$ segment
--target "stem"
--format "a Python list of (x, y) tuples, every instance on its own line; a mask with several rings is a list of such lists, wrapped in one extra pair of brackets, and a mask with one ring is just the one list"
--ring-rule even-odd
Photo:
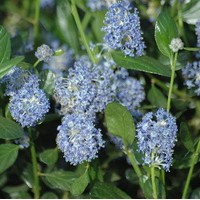
[(170, 111), (171, 103), (171, 97), (174, 83), (175, 71), (176, 67), (177, 55), (179, 54), (175, 53), (174, 57), (171, 61), (171, 71), (172, 69), (170, 84), (168, 95), (167, 108), (168, 113)]
[(33, 173), (34, 183), (33, 187), (34, 197), (35, 199), (39, 199), (40, 195), (40, 191), (39, 178), (38, 164), (37, 161), (35, 147), (34, 142), (32, 141), (30, 146), (31, 154), (33, 169)]
[(39, 23), (40, 9), (40, 0), (35, 0), (35, 13), (34, 28), (34, 41), (36, 42), (38, 38), (39, 32)]
[(90, 58), (93, 64), (97, 63), (96, 62), (95, 56), (94, 56), (92, 51), (91, 50), (88, 44), (88, 42), (84, 33), (83, 29), (78, 13), (74, 0), (71, 0), (71, 11), (76, 23), (78, 29), (83, 43)]
[(156, 199), (157, 199), (157, 192), (155, 180), (155, 166), (152, 166), (151, 169), (151, 178), (152, 184), (153, 194), (153, 198)]
[(34, 64), (33, 66), (34, 68), (39, 64), (40, 60), (37, 60)]
[(127, 150), (126, 152), (128, 157), (129, 158), (134, 170), (136, 173), (139, 179), (142, 175), (141, 171), (137, 164), (134, 156), (131, 150)]
[(197, 147), (195, 153), (193, 155), (190, 168), (189, 171), (186, 182), (183, 192), (182, 199), (186, 199), (187, 193), (188, 195), (188, 190), (192, 176), (194, 168), (195, 163), (197, 162), (200, 149), (200, 139), (199, 139)]

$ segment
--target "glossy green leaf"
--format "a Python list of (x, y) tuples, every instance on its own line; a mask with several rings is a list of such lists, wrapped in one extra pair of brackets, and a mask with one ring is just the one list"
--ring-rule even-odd
[(188, 127), (186, 123), (182, 122), (180, 126), (180, 137), (183, 144), (190, 152), (194, 152), (195, 151), (193, 139), (192, 140), (191, 134)]
[(92, 31), (94, 32), (95, 36), (96, 37), (98, 42), (102, 42), (103, 40), (104, 33), (101, 29), (103, 25), (103, 21), (105, 17), (105, 12), (103, 11), (98, 11), (100, 12), (95, 12), (94, 19), (92, 23)]
[(45, 92), (47, 94), (50, 96), (52, 95), (54, 91), (55, 81), (55, 74), (50, 70), (44, 70), (46, 71), (42, 71), (40, 75), (41, 81), (42, 79), (42, 84), (41, 86), (42, 88)]
[(95, 184), (92, 189), (90, 194), (91, 196), (91, 198), (96, 199), (94, 198), (99, 199), (131, 199), (131, 197), (129, 196), (123, 191), (115, 186), (111, 184), (98, 182), (98, 183)]
[(45, 173), (44, 176), (45, 179), (52, 188), (60, 189), (61, 190), (65, 191), (69, 191), (73, 182), (74, 182), (77, 177), (77, 175), (76, 174), (72, 172), (59, 171), (55, 171), (50, 173)]
[(52, 165), (56, 163), (58, 158), (58, 152), (57, 148), (53, 149), (50, 149), (46, 150), (43, 152), (39, 154), (39, 157), (40, 161), (48, 165)]
[(117, 136), (121, 137), (125, 143), (125, 145), (129, 144), (130, 146), (133, 142), (135, 137), (135, 127), (133, 119), (131, 113), (123, 106), (115, 102), (108, 104), (105, 111), (105, 116), (107, 128), (110, 133)]
[(183, 20), (189, 24), (195, 24), (200, 18), (200, 11), (199, 13), (200, 7), (200, 1), (198, 0), (192, 0), (187, 3), (184, 3), (183, 5), (183, 9), (182, 14)]
[(7, 140), (19, 138), (24, 134), (24, 132), (20, 125), (19, 125), (13, 121), (9, 119), (5, 118), (1, 116), (0, 117), (0, 138), (3, 139), (9, 139)]
[(10, 37), (8, 33), (3, 26), (0, 26), (0, 64), (1, 64), (6, 61), (10, 59), (11, 52), (11, 48)]
[(20, 177), (29, 188), (32, 188), (34, 184), (34, 179), (33, 170), (32, 163), (28, 163), (27, 165), (23, 170), (21, 175), (20, 176)]
[(200, 187), (197, 188), (193, 190), (191, 195), (190, 198), (191, 199), (200, 199)]
[(147, 56), (135, 57), (134, 58), (132, 57), (124, 56), (121, 52), (114, 51), (112, 54), (113, 60), (120, 66), (129, 69), (145, 72), (149, 73), (156, 74), (168, 77), (172, 76), (171, 75), (171, 70), (168, 68), (170, 67), (165, 66), (158, 61), (152, 58)]
[(89, 183), (90, 180), (87, 172), (86, 172), (78, 178), (72, 183), (70, 191), (73, 194), (71, 195), (77, 196), (82, 194), (86, 188)]
[(18, 153), (18, 149), (19, 149), (18, 145), (10, 144), (1, 144), (0, 147), (0, 173), (4, 172), (7, 169), (14, 164), (15, 160), (17, 159)]
[(4, 62), (0, 64), (0, 78), (1, 78), (9, 72), (13, 66), (15, 66), (21, 62), (24, 58), (23, 56), (18, 56), (10, 60)]
[(172, 54), (172, 52), (169, 47), (170, 44), (172, 39), (178, 37), (178, 32), (175, 21), (174, 20), (169, 14), (167, 11), (164, 11), (163, 13), (162, 11), (158, 18), (156, 22), (155, 29), (155, 39), (158, 47), (162, 54), (170, 58)]
[(70, 4), (68, 1), (61, 1), (59, 5), (58, 3), (57, 9), (57, 13), (56, 11), (57, 17), (57, 25), (60, 32), (63, 38), (68, 45), (76, 51), (78, 51), (79, 47), (79, 40), (78, 31), (73, 17), (71, 13)]
[(167, 103), (167, 99), (166, 98), (160, 90), (153, 85), (152, 86), (148, 92), (147, 97), (149, 101), (150, 101), (152, 105), (154, 105), (158, 107), (166, 108)]

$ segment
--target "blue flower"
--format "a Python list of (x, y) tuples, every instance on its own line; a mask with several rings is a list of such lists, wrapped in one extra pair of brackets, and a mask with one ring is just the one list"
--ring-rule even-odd
[(200, 96), (200, 62), (194, 62), (192, 63), (188, 63), (186, 67), (182, 69), (182, 73), (185, 80), (184, 84), (186, 85), (188, 89), (193, 89), (197, 96)]
[(38, 59), (38, 60), (46, 62), (50, 61), (51, 57), (53, 56), (54, 52), (48, 45), (42, 44), (44, 45), (42, 45), (38, 47), (36, 53), (35, 51), (35, 55)]
[(6, 84), (6, 90), (4, 94), (5, 95), (10, 96), (14, 96), (18, 91), (20, 89), (24, 86), (25, 82), (27, 85), (28, 83), (31, 88), (34, 84), (35, 87), (39, 87), (39, 83), (40, 81), (38, 77), (38, 76), (31, 74), (30, 71), (26, 70), (21, 69), (23, 68), (17, 67), (13, 67), (6, 76), (3, 77), (3, 82), (7, 83)]
[(135, 7), (133, 12), (131, 12), (131, 10), (130, 3), (123, 1), (114, 4), (110, 6), (108, 11), (106, 14), (104, 22), (104, 26), (102, 29), (105, 33), (104, 39), (105, 43), (107, 43), (109, 47), (116, 50), (117, 49), (121, 49), (125, 55), (132, 56), (142, 56), (144, 53), (145, 43), (144, 45), (142, 34), (140, 28), (140, 20), (138, 15), (138, 11)]
[(109, 102), (111, 102), (114, 98), (114, 94), (111, 87), (114, 76), (114, 72), (112, 71), (110, 67), (103, 63), (99, 65), (93, 66), (88, 59), (88, 57), (82, 57), (79, 61), (75, 62), (74, 67), (69, 69), (67, 78), (58, 77), (55, 86), (55, 95), (54, 95), (56, 102), (60, 104), (61, 108), (60, 112), (64, 115), (68, 113), (78, 112), (85, 113), (85, 112), (90, 113), (93, 115), (97, 112), (101, 112)]
[(75, 113), (73, 114), (68, 114), (63, 118), (62, 123), (58, 128), (57, 143), (59, 149), (64, 153), (64, 157), (66, 161), (66, 162), (70, 162), (70, 164), (75, 165), (83, 163), (85, 161), (90, 162), (90, 161), (98, 156), (97, 154), (100, 148), (104, 147), (104, 143), (100, 130), (95, 128), (93, 123), (88, 115)]
[(49, 100), (48, 99), (43, 91), (37, 87), (37, 82), (35, 87), (33, 83), (29, 82), (28, 82), (23, 85), (23, 87), (16, 92), (15, 95), (11, 96), (9, 104), (9, 107), (12, 117), (24, 127), (27, 126), (27, 127), (34, 126), (36, 125), (38, 121), (40, 121), (49, 110), (50, 106)]
[(176, 119), (170, 114), (163, 109), (161, 108), (154, 113), (150, 112), (144, 115), (141, 122), (137, 124), (136, 136), (138, 140), (138, 150), (144, 154), (144, 164), (151, 166), (153, 165), (157, 167), (161, 167), (167, 171), (169, 171), (172, 161), (173, 148), (175, 145), (177, 134), (177, 130)]
[(43, 8), (52, 8), (54, 6), (55, 2), (55, 0), (41, 0), (40, 3), (40, 7)]
[(116, 97), (119, 102), (123, 105), (133, 114), (136, 112), (136, 108), (140, 106), (141, 102), (145, 99), (145, 95), (144, 88), (139, 80), (129, 76), (127, 70), (123, 68), (122, 68), (116, 72), (116, 74), (117, 78), (115, 83), (116, 89)]

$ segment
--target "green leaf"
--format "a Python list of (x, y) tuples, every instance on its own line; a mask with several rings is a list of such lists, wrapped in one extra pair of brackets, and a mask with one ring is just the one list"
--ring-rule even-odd
[(183, 49), (187, 51), (200, 51), (200, 48), (194, 47), (184, 47)]
[(55, 193), (51, 192), (48, 192), (44, 193), (41, 197), (41, 199), (58, 199), (58, 197)]
[(182, 122), (181, 121), (180, 128), (180, 137), (183, 144), (190, 152), (194, 152), (195, 151), (193, 139), (192, 138), (188, 127), (186, 123)]
[(52, 188), (59, 189), (65, 191), (69, 191), (71, 187), (72, 184), (77, 177), (77, 175), (76, 174), (72, 172), (56, 171), (55, 172), (47, 173), (46, 173), (43, 175), (45, 179)]
[(129, 196), (123, 191), (115, 186), (111, 184), (98, 182), (98, 183), (95, 184), (92, 189), (90, 194), (92, 199), (123, 199), (131, 199), (131, 197)]
[(101, 29), (103, 25), (103, 21), (105, 17), (105, 12), (103, 11), (97, 11), (99, 12), (95, 12), (94, 19), (92, 23), (92, 30), (94, 33), (95, 37), (96, 37), (98, 42), (102, 42), (104, 34), (104, 33)]
[(19, 138), (24, 134), (24, 132), (20, 125), (19, 125), (13, 121), (9, 119), (5, 118), (1, 116), (0, 117), (0, 138), (3, 139), (9, 140)]
[(10, 59), (11, 50), (11, 46), (10, 37), (8, 33), (3, 26), (0, 26), (0, 64), (1, 64), (6, 61)]
[(165, 66), (158, 61), (152, 58), (147, 56), (135, 57), (134, 58), (126, 56), (126, 57), (120, 52), (115, 51), (111, 53), (114, 61), (120, 66), (125, 68), (135, 70), (149, 73), (156, 74), (168, 77), (172, 76), (171, 75), (171, 71), (169, 67)]
[(53, 94), (55, 83), (55, 74), (50, 70), (44, 70), (46, 71), (42, 71), (40, 75), (41, 81), (42, 79), (42, 84), (41, 86), (44, 91), (50, 96)]
[(182, 14), (183, 20), (189, 24), (194, 24), (199, 20), (200, 16), (200, 11), (199, 13), (200, 7), (200, 1), (198, 0), (191, 0), (193, 1), (189, 1), (189, 3), (187, 3), (183, 4), (183, 9)]
[(197, 188), (193, 190), (191, 195), (190, 198), (191, 199), (200, 199), (200, 187)]
[(89, 181), (89, 177), (87, 171), (85, 173), (78, 178), (76, 179), (75, 180), (72, 185), (70, 191), (73, 194), (71, 195), (77, 196), (82, 194), (89, 183), (90, 179)]
[(1, 78), (9, 72), (13, 66), (15, 66), (21, 62), (24, 58), (23, 56), (18, 56), (10, 60), (4, 62), (0, 64), (0, 78)]
[(133, 119), (131, 113), (123, 106), (115, 102), (111, 103), (109, 103), (106, 108), (105, 113), (106, 124), (109, 132), (114, 135), (121, 137), (125, 143), (125, 145), (129, 144), (130, 146), (133, 142), (135, 137), (135, 127)]
[(71, 13), (70, 4), (68, 1), (62, 1), (57, 7), (57, 25), (63, 38), (68, 45), (76, 51), (78, 51), (79, 50), (78, 31), (73, 17)]
[(161, 12), (161, 13), (158, 18), (156, 22), (155, 29), (155, 39), (158, 47), (161, 52), (161, 53), (170, 58), (172, 54), (172, 52), (170, 48), (169, 49), (169, 44), (170, 44), (172, 39), (178, 37), (178, 32), (175, 21), (174, 20), (169, 14), (166, 10), (165, 12)]
[(7, 169), (14, 164), (15, 160), (17, 159), (18, 153), (18, 149), (19, 149), (18, 145), (10, 144), (1, 144), (0, 147), (0, 162), (1, 160), (0, 167), (0, 173), (4, 172)]
[(166, 98), (160, 90), (153, 85), (152, 86), (149, 91), (147, 95), (148, 100), (150, 101), (152, 105), (154, 105), (158, 107), (166, 108), (167, 103), (167, 99)]
[(53, 149), (50, 149), (46, 150), (43, 152), (39, 154), (39, 157), (40, 161), (48, 165), (52, 165), (56, 163), (58, 158), (58, 152), (57, 148)]
[(138, 185), (139, 181), (138, 183), (138, 179), (137, 175), (133, 169), (127, 169), (125, 172), (125, 176), (127, 180), (131, 183), (135, 185)]

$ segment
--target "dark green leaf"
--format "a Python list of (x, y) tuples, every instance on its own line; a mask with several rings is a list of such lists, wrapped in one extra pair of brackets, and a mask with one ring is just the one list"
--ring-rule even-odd
[(108, 104), (105, 111), (105, 117), (108, 130), (111, 134), (121, 137), (125, 143), (130, 145), (133, 143), (135, 135), (135, 127), (133, 119), (131, 113), (123, 106), (115, 102)]
[(168, 77), (172, 76), (171, 75), (171, 69), (170, 71), (169, 67), (165, 66), (158, 61), (152, 58), (147, 56), (135, 57), (134, 58), (126, 56), (126, 57), (120, 52), (114, 51), (116, 52), (112, 52), (112, 56), (114, 61), (120, 66), (125, 68), (134, 70), (141, 71), (149, 73), (156, 74)]
[(18, 153), (18, 149), (19, 149), (18, 145), (10, 144), (1, 144), (0, 147), (0, 162), (1, 160), (0, 167), (0, 173), (4, 172), (6, 169), (13, 165), (16, 159), (17, 159)]
[(23, 169), (21, 176), (20, 174), (20, 177), (26, 184), (29, 188), (32, 188), (34, 184), (34, 181), (33, 168), (31, 163), (26, 164), (28, 165)]
[(6, 61), (10, 59), (11, 49), (10, 37), (8, 33), (3, 26), (0, 26), (0, 64), (1, 64)]
[(56, 171), (55, 172), (47, 173), (44, 174), (45, 180), (50, 184), (52, 188), (60, 189), (64, 191), (69, 191), (73, 182), (74, 182), (77, 177), (77, 175), (76, 174), (72, 172)]
[(0, 64), (0, 78), (1, 78), (9, 72), (13, 66), (15, 66), (21, 62), (24, 58), (23, 56), (18, 56), (10, 60), (3, 62), (5, 63)]
[(137, 175), (134, 171), (133, 169), (127, 169), (125, 172), (125, 176), (128, 181), (133, 184), (138, 185), (138, 179)]
[(200, 199), (200, 187), (196, 188), (196, 189), (192, 191), (192, 193), (190, 197), (190, 199)]
[(199, 13), (200, 7), (200, 1), (198, 0), (191, 0), (193, 1), (189, 1), (188, 3), (183, 4), (183, 10), (182, 12), (183, 20), (189, 24), (194, 24), (199, 20), (200, 16), (200, 11)]
[(190, 152), (194, 152), (195, 151), (193, 139), (192, 140), (191, 134), (188, 127), (186, 123), (182, 122), (180, 126), (180, 137), (183, 144)]
[(44, 193), (41, 197), (41, 199), (58, 199), (58, 197), (55, 193), (51, 192), (48, 192)]
[(167, 103), (167, 99), (166, 98), (160, 90), (153, 85), (152, 86), (149, 91), (147, 95), (148, 100), (150, 101), (152, 105), (154, 105), (158, 107), (166, 108)]
[(156, 22), (155, 29), (155, 39), (158, 47), (161, 52), (161, 53), (170, 58), (172, 54), (172, 52), (170, 48), (169, 47), (170, 44), (172, 39), (178, 37), (178, 32), (175, 21), (174, 20), (169, 14), (166, 10), (165, 12), (161, 12), (161, 13), (158, 18)]
[(39, 154), (40, 161), (48, 165), (52, 165), (56, 163), (58, 158), (58, 152), (57, 148), (53, 149), (50, 149), (46, 150), (43, 152)]
[(102, 42), (104, 34), (104, 33), (101, 29), (103, 25), (103, 21), (105, 17), (105, 12), (101, 11), (97, 12), (95, 12), (94, 19), (92, 25), (92, 29), (98, 42)]
[(86, 172), (78, 178), (72, 183), (70, 191), (73, 194), (71, 195), (77, 196), (82, 194), (89, 183), (90, 179), (89, 181), (89, 177), (87, 172)]
[(42, 82), (42, 86), (41, 86), (46, 93), (50, 96), (53, 94), (55, 83), (55, 74), (50, 70), (44, 70), (46, 71), (42, 71), (40, 75)]
[(70, 4), (68, 1), (62, 1), (57, 7), (57, 22), (58, 28), (60, 31), (62, 36), (66, 43), (76, 51), (78, 51), (79, 48), (78, 33), (74, 19), (71, 13)]
[(125, 193), (125, 192), (111, 184), (98, 182), (98, 183), (95, 184), (92, 189), (90, 194), (91, 196), (91, 198), (102, 199), (130, 199), (132, 198)]
[(7, 140), (19, 138), (24, 134), (24, 132), (20, 125), (19, 125), (13, 121), (11, 120), (0, 116), (0, 138), (3, 139), (7, 139)]

